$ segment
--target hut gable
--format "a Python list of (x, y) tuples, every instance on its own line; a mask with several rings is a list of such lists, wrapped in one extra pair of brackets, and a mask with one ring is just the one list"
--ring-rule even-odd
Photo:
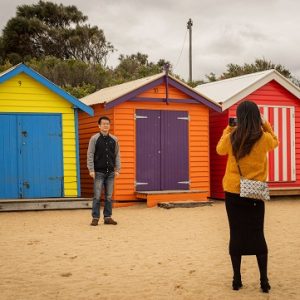
[(103, 103), (105, 108), (109, 109), (126, 101), (142, 101), (147, 97), (149, 102), (152, 100), (156, 102), (160, 99), (163, 102), (177, 102), (184, 99), (186, 102), (201, 103), (216, 111), (220, 111), (221, 106), (214, 101), (198, 92), (169, 74), (162, 73), (132, 81), (111, 87), (105, 88), (98, 91), (81, 99), (81, 101), (87, 105), (93, 105)]

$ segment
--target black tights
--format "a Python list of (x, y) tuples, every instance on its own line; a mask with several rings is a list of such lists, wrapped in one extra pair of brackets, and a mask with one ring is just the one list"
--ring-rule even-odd
[[(260, 279), (261, 281), (265, 281), (268, 280), (267, 275), (267, 265), (268, 255), (266, 254), (259, 254), (261, 255), (256, 255), (259, 269), (260, 273)], [(240, 280), (241, 278), (240, 268), (241, 266), (241, 255), (231, 255), (231, 259), (234, 275), (234, 279), (236, 280)]]
[(266, 281), (268, 280), (267, 273), (267, 269), (268, 255), (266, 254), (260, 254), (262, 255), (257, 255), (257, 260), (259, 268), (260, 274), (260, 280), (262, 281)]
[(231, 255), (231, 259), (234, 275), (234, 280), (239, 281), (241, 280), (241, 275), (240, 271), (241, 263), (241, 255)]

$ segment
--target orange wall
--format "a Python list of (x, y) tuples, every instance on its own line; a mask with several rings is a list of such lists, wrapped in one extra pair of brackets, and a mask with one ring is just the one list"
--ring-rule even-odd
[[(135, 159), (136, 151), (136, 138), (135, 115), (136, 109), (163, 110), (174, 110), (187, 111), (190, 117), (189, 126), (189, 171), (191, 183), (190, 189), (195, 190), (204, 190), (210, 192), (209, 173), (209, 109), (201, 104), (167, 103), (159, 102), (135, 102), (127, 101), (109, 110), (104, 110), (103, 105), (99, 104), (93, 107), (95, 110), (95, 117), (92, 118), (83, 113), (79, 114), (80, 159), (81, 161), (81, 187), (83, 196), (92, 196), (93, 191), (92, 184), (92, 180), (89, 178), (86, 166), (86, 153), (89, 139), (93, 133), (98, 132), (97, 121), (100, 115), (106, 115), (110, 117), (112, 121), (111, 133), (117, 136), (119, 140), (121, 152), (121, 163), (122, 165), (121, 174), (116, 180), (114, 195), (114, 199), (120, 201), (135, 200), (135, 183), (136, 163)], [(165, 89), (163, 85), (159, 86), (141, 94), (137, 97), (161, 98), (165, 98)], [(169, 98), (174, 98), (176, 99), (191, 98), (180, 91), (171, 87), (169, 90)]]

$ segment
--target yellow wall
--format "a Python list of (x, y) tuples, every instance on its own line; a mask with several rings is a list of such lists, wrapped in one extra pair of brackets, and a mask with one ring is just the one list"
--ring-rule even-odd
[(35, 80), (26, 74), (22, 73), (0, 84), (0, 112), (15, 113), (62, 113), (63, 152), (64, 178), (64, 195), (67, 197), (74, 197), (78, 196), (77, 187), (76, 145), (75, 127), (74, 116), (74, 111), (71, 103), (70, 103)]

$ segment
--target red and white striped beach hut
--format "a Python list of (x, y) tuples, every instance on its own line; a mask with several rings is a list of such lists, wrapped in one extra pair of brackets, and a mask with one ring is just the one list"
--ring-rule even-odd
[(216, 198), (223, 199), (224, 195), (222, 187), (222, 179), (225, 171), (226, 161), (226, 157), (218, 156), (215, 149), (223, 130), (228, 123), (229, 117), (235, 117), (237, 105), (244, 100), (248, 100), (256, 102), (264, 116), (271, 124), (280, 141), (279, 147), (269, 153), (269, 172), (268, 179), (271, 192), (271, 195), (291, 195), (300, 194), (300, 89), (290, 81), (275, 70), (266, 70), (268, 71), (259, 72), (214, 82), (197, 86), (196, 90), (206, 97), (215, 101), (222, 105), (222, 114), (210, 111), (210, 157), (211, 197)]

